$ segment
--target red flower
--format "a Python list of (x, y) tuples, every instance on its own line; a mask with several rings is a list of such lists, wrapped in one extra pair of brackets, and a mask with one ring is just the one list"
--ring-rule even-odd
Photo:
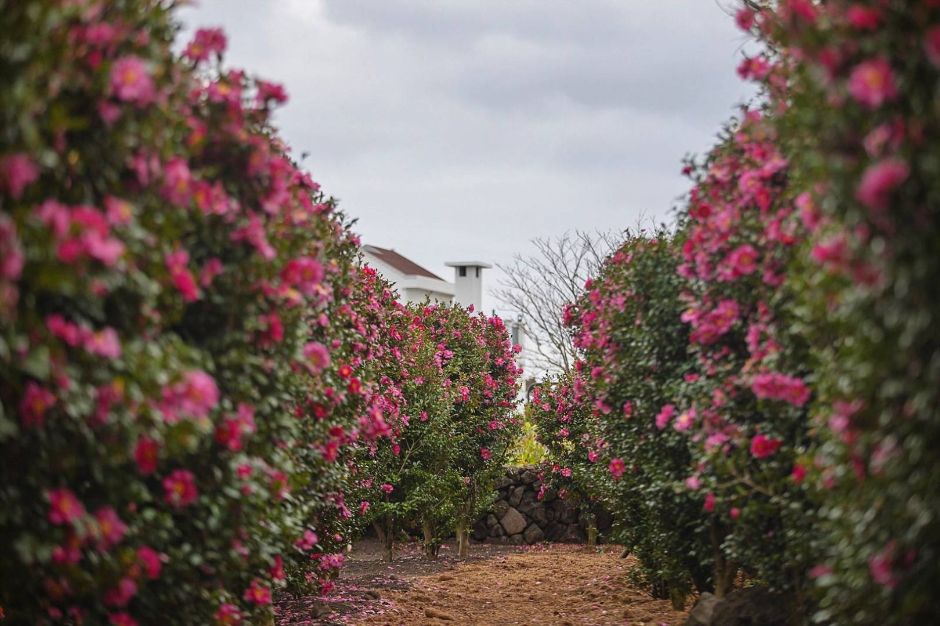
[(155, 579), (159, 577), (162, 567), (162, 562), (163, 556), (155, 550), (147, 546), (142, 546), (137, 549), (137, 562), (143, 567), (144, 571), (149, 579)]
[(165, 501), (173, 507), (178, 509), (189, 505), (195, 502), (199, 498), (194, 476), (189, 470), (177, 469), (163, 480), (164, 494)]
[(26, 386), (25, 391), (20, 403), (20, 415), (23, 426), (28, 428), (33, 426), (42, 427), (44, 423), (46, 412), (56, 403), (56, 398), (50, 391), (31, 381)]
[(778, 373), (765, 373), (754, 376), (750, 387), (757, 397), (761, 399), (781, 400), (800, 407), (809, 400), (811, 392), (802, 379)]
[(228, 603), (224, 603), (219, 608), (214, 615), (216, 623), (222, 626), (239, 626), (242, 622), (242, 616), (237, 606)]
[(109, 621), (112, 626), (138, 626), (138, 622), (128, 614), (123, 612), (118, 613), (109, 614)]
[(485, 461), (490, 459), (492, 455), (491, 451), (487, 448), (483, 446), (480, 450), (480, 457)]
[(848, 9), (847, 16), (847, 20), (852, 27), (858, 30), (876, 30), (881, 22), (881, 13), (878, 9), (861, 5), (853, 5)]
[(705, 511), (709, 512), (713, 512), (715, 507), (715, 497), (713, 493), (707, 493), (705, 498), (703, 507)]
[(138, 440), (134, 452), (134, 457), (141, 474), (147, 475), (153, 473), (157, 469), (160, 446), (158, 442), (146, 436), (141, 436)]
[(754, 458), (761, 459), (771, 456), (781, 447), (782, 443), (779, 439), (770, 438), (762, 434), (758, 434), (752, 438), (750, 449), (751, 454)]
[(243, 596), (244, 600), (250, 603), (260, 605), (269, 605), (271, 602), (271, 593), (269, 588), (264, 586), (256, 579), (253, 579)]

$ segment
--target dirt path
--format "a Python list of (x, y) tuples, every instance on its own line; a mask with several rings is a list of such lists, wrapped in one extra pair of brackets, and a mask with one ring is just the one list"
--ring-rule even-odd
[(619, 559), (619, 548), (612, 546), (588, 552), (582, 546), (555, 545), (534, 547), (473, 546), (475, 554), (469, 561), (450, 558), (453, 548), (445, 549), (437, 561), (428, 564), (413, 546), (408, 546), (391, 566), (380, 562), (370, 546), (357, 548), (333, 597), (315, 618), (311, 608), (301, 601), (281, 604), (278, 626), (303, 626), (345, 624), (377, 626), (442, 626), (446, 625), (503, 626), (529, 625), (579, 626), (612, 625), (679, 626), (686, 614), (672, 610), (668, 601), (655, 600), (630, 585), (627, 575), (633, 559)]

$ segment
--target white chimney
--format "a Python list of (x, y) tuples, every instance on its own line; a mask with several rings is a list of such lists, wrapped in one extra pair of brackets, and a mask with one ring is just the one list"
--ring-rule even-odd
[(480, 311), (482, 306), (482, 271), (492, 267), (492, 265), (481, 261), (467, 261), (465, 262), (448, 262), (444, 264), (455, 269), (454, 285), (456, 302), (464, 308), (473, 305), (475, 311)]

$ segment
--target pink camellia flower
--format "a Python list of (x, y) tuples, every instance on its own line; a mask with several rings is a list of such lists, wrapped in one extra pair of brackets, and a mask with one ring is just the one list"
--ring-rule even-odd
[[(288, 95), (286, 90), (281, 84), (260, 80), (256, 81), (257, 95), (257, 101), (259, 105), (263, 105), (270, 101), (282, 104), (288, 101)], [(473, 312), (471, 308), (469, 312)]]
[(756, 375), (752, 380), (751, 388), (757, 397), (763, 399), (781, 400), (797, 406), (803, 406), (809, 399), (811, 392), (802, 379), (779, 373), (770, 372)]
[(155, 93), (154, 84), (144, 61), (136, 56), (126, 56), (115, 61), (111, 67), (110, 83), (112, 93), (120, 100), (134, 103), (141, 106), (148, 104), (154, 99)]
[(330, 354), (328, 350), (322, 343), (316, 342), (309, 342), (304, 347), (303, 354), (315, 372), (320, 372), (330, 365)]
[(205, 28), (197, 30), (193, 38), (187, 45), (182, 55), (193, 61), (199, 62), (207, 60), (212, 53), (220, 55), (225, 51), (227, 44), (227, 39), (223, 30), (219, 28)]
[(215, 613), (214, 615), (215, 623), (220, 626), (240, 626), (242, 623), (242, 615), (238, 607), (229, 603), (223, 603)]
[(164, 499), (170, 506), (179, 509), (192, 504), (199, 498), (194, 475), (189, 470), (177, 469), (163, 479)]
[(807, 473), (807, 468), (799, 463), (795, 464), (791, 473), (791, 479), (797, 484), (802, 484), (806, 477)]
[(7, 191), (14, 200), (19, 199), (26, 188), (39, 178), (39, 170), (30, 156), (24, 153), (14, 153), (0, 157), (0, 189)]
[(90, 353), (109, 358), (115, 359), (120, 357), (122, 353), (121, 345), (116, 330), (109, 327), (96, 332), (90, 332), (84, 341), (83, 347)]
[(391, 494), (394, 489), (393, 485), (389, 484), (390, 483), (385, 483), (380, 486), (381, 491), (382, 491), (386, 494)]
[(664, 405), (661, 410), (657, 415), (655, 419), (655, 424), (658, 430), (663, 430), (668, 425), (677, 410), (673, 404)]
[(117, 613), (113, 613), (108, 615), (110, 626), (138, 626), (138, 622), (126, 612), (121, 612)]
[(701, 478), (697, 475), (691, 475), (686, 479), (684, 483), (687, 488), (694, 491), (698, 490), (701, 486)]
[(895, 588), (899, 581), (894, 569), (894, 565), (896, 546), (896, 541), (892, 540), (879, 552), (871, 556), (868, 560), (869, 570), (873, 580), (878, 584), (890, 589)]
[(124, 577), (118, 582), (117, 586), (109, 590), (104, 594), (103, 601), (106, 606), (119, 608), (124, 607), (131, 601), (136, 594), (138, 589), (136, 582), (132, 579), (128, 577)]
[(100, 551), (105, 551), (109, 550), (119, 543), (123, 538), (127, 530), (127, 526), (120, 518), (112, 507), (102, 507), (96, 511), (94, 515), (97, 527), (98, 547)]
[(624, 462), (621, 458), (617, 457), (612, 459), (609, 464), (608, 468), (610, 473), (615, 480), (619, 480), (625, 472), (626, 467)]
[(246, 435), (254, 433), (256, 429), (254, 418), (254, 409), (249, 405), (240, 402), (236, 415), (225, 418), (216, 428), (215, 435), (216, 441), (231, 451), (236, 452), (241, 451), (243, 445), (242, 438)]
[(79, 518), (85, 516), (85, 508), (72, 491), (65, 488), (58, 488), (46, 492), (46, 496), (49, 501), (50, 507), (48, 518), (51, 523), (55, 525), (63, 525), (70, 524)]
[(148, 546), (142, 546), (137, 549), (136, 554), (138, 564), (142, 567), (144, 572), (149, 579), (153, 580), (159, 577), (162, 567), (163, 555), (152, 548)]
[(908, 165), (902, 160), (895, 158), (889, 158), (869, 166), (864, 172), (855, 195), (859, 201), (870, 209), (883, 210), (889, 206), (891, 192), (907, 179), (910, 173)]
[(751, 439), (750, 451), (753, 457), (757, 459), (762, 459), (773, 455), (780, 448), (782, 444), (781, 440), (769, 437), (763, 434), (758, 434)]
[(359, 515), (362, 516), (366, 514), (369, 509), (371, 505), (368, 501), (361, 501), (359, 507)]
[(719, 271), (719, 278), (723, 280), (733, 280), (750, 274), (756, 271), (758, 254), (756, 249), (749, 244), (744, 244), (732, 251), (726, 258), (722, 267)]
[(207, 261), (200, 272), (200, 285), (204, 288), (210, 287), (215, 278), (221, 274), (224, 270), (223, 265), (220, 259), (213, 257)]
[(193, 191), (193, 179), (186, 160), (180, 157), (175, 157), (166, 163), (163, 170), (164, 178), (164, 184), (162, 188), (162, 195), (169, 201), (177, 206), (184, 207), (188, 205), (191, 199)]
[(36, 427), (42, 427), (44, 424), (46, 413), (56, 402), (56, 397), (48, 390), (34, 382), (30, 381), (26, 385), (24, 393), (19, 406), (21, 422), (25, 428)]
[(599, 457), (599, 455), (596, 451), (592, 450), (591, 450), (587, 453), (587, 457), (590, 463), (595, 463)]
[(872, 109), (879, 107), (883, 104), (897, 98), (898, 94), (894, 73), (889, 62), (883, 58), (877, 58), (861, 63), (853, 69), (849, 79), (849, 92), (858, 102)]
[(483, 446), (480, 450), (480, 457), (485, 461), (490, 459), (492, 455), (491, 451), (487, 448)]
[(940, 67), (940, 25), (937, 25), (930, 28), (925, 35), (924, 48), (929, 61), (936, 67)]
[(243, 599), (251, 604), (262, 605), (269, 605), (271, 602), (271, 592), (269, 588), (265, 586), (257, 579), (253, 579), (243, 595)]
[(319, 287), (324, 277), (324, 270), (322, 264), (314, 258), (308, 257), (301, 257), (290, 260), (281, 272), (282, 281), (287, 284), (296, 288), (303, 294), (308, 296), (316, 294)]
[(729, 515), (732, 520), (737, 520), (740, 516), (740, 509), (737, 507), (732, 507), (729, 511)]
[(694, 425), (696, 414), (695, 408), (691, 408), (681, 413), (673, 425), (674, 429), (679, 432), (683, 432), (689, 430)]
[(217, 404), (219, 400), (219, 391), (214, 379), (208, 374), (201, 370), (193, 370), (185, 373), (182, 380), (164, 389), (162, 402), (159, 406), (167, 423), (174, 423), (184, 418), (197, 419), (205, 418)]
[(139, 470), (141, 474), (148, 475), (156, 471), (158, 464), (160, 446), (158, 442), (146, 436), (141, 436), (137, 442), (134, 451), (134, 458)]
[(752, 28), (755, 22), (755, 14), (753, 10), (747, 7), (743, 7), (736, 12), (735, 19), (736, 23), (741, 30), (748, 31)]
[(200, 296), (200, 292), (197, 284), (192, 274), (187, 267), (189, 260), (189, 255), (185, 250), (179, 249), (166, 256), (166, 265), (174, 285), (180, 293), (186, 302), (192, 302), (198, 300)]
[(318, 536), (311, 530), (307, 529), (304, 532), (302, 537), (295, 542), (295, 546), (304, 551), (310, 551), (318, 542)]

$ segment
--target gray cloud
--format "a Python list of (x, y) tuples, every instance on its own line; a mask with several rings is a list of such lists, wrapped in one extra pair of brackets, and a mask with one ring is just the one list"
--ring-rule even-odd
[(444, 260), (474, 257), (501, 263), (527, 248), (527, 240), (576, 228), (625, 228), (641, 219), (668, 220), (674, 201), (688, 186), (678, 173), (685, 153), (706, 151), (721, 124), (752, 92), (733, 75), (743, 38), (721, 5), (710, 0), (355, 0), (203, 0), (198, 7), (181, 11), (186, 29), (221, 24), (229, 35), (228, 63), (286, 85), (292, 99), (276, 116), (285, 137), (317, 180), (360, 220), (357, 228), (368, 242), (395, 248), (448, 278)]

